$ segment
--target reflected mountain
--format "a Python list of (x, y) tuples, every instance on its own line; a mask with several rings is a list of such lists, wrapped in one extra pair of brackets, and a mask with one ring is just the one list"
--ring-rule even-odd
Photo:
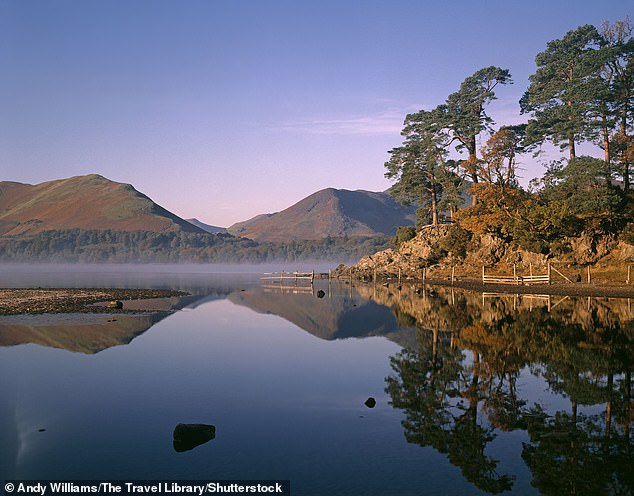
[(414, 330), (400, 324), (390, 307), (363, 297), (354, 289), (341, 286), (332, 286), (330, 291), (322, 290), (324, 294), (320, 297), (317, 290), (307, 292), (305, 287), (295, 290), (285, 291), (274, 288), (261, 287), (233, 293), (227, 298), (234, 303), (247, 307), (259, 313), (276, 315), (292, 323), (320, 339), (329, 340), (383, 336), (403, 346), (415, 342)]
[(200, 296), (192, 296), (125, 301), (125, 309), (140, 313), (120, 313), (106, 314), (100, 313), (20, 315), (0, 317), (0, 346), (5, 347), (31, 343), (43, 346), (62, 349), (73, 352), (95, 354), (111, 347), (129, 344), (134, 339), (177, 310), (186, 306), (195, 306), (197, 301), (208, 297)]
[(132, 340), (146, 331), (156, 323), (171, 314), (164, 312), (157, 312), (152, 314), (136, 315), (118, 314), (114, 315), (94, 314), (85, 314), (21, 316), (10, 318), (3, 317), (0, 321), (0, 346), (12, 346), (30, 343), (48, 347), (63, 349), (68, 351), (89, 354), (94, 354), (112, 347), (129, 344)]

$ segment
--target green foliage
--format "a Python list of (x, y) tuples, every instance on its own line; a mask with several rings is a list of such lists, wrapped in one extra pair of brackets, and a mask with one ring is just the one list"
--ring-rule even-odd
[(447, 256), (448, 255), (456, 261), (463, 260), (466, 256), (468, 251), (472, 248), (472, 240), (473, 236), (471, 232), (456, 224), (452, 224), (449, 229), (446, 236), (441, 239), (438, 244), (438, 249)]
[[(566, 165), (553, 168), (548, 172), (550, 178), (541, 195), (546, 202), (564, 202), (568, 209), (568, 215), (576, 217), (580, 227), (588, 232), (600, 234), (611, 232), (621, 227), (623, 220), (619, 214), (623, 212), (624, 198), (621, 190), (611, 186), (611, 176), (608, 164), (602, 160), (585, 156), (572, 159)], [(574, 223), (574, 219), (569, 219), (569, 223)]]
[(392, 238), (391, 243), (396, 250), (403, 243), (412, 239), (416, 236), (416, 228), (412, 226), (399, 226), (394, 237)]
[(597, 82), (596, 75), (599, 69), (599, 62), (596, 55), (600, 42), (600, 36), (595, 26), (585, 25), (567, 33), (562, 39), (548, 42), (546, 50), (538, 54), (535, 59), (537, 70), (530, 78), (531, 84), (519, 103), (523, 111), (532, 113), (534, 118), (529, 121), (527, 132), (530, 142), (539, 143), (549, 140), (563, 149), (567, 146), (570, 150), (570, 158), (574, 157), (574, 147), (577, 142), (589, 136), (591, 132), (591, 125), (589, 115), (589, 102), (595, 97)]
[(439, 127), (433, 112), (420, 111), (416, 114), (407, 115), (405, 122), (405, 127), (402, 133), (405, 137), (404, 144), (389, 151), (390, 160), (384, 164), (387, 170), (385, 176), (389, 179), (393, 179), (397, 182), (390, 190), (390, 194), (407, 205), (417, 201), (423, 207), (428, 208), (432, 224), (437, 224), (440, 210), (449, 206), (447, 202), (455, 199), (456, 195), (451, 194), (456, 185), (455, 161), (446, 160), (448, 153), (448, 145), (451, 141), (445, 130)]
[(570, 249), (564, 238), (578, 237), (583, 234), (595, 236), (619, 232), (626, 223), (632, 220), (624, 194), (620, 189), (612, 186), (609, 168), (603, 160), (590, 157), (578, 157), (567, 162), (556, 162), (551, 165), (541, 182), (541, 189), (534, 193), (527, 192), (518, 187), (481, 183), (471, 186), (479, 200), (477, 204), (460, 211), (456, 217), (463, 227), (476, 234), (492, 234), (517, 243), (520, 247), (533, 252), (547, 254), (561, 254)]
[[(500, 84), (512, 84), (509, 70), (492, 66), (481, 69), (464, 80), (458, 91), (449, 95), (445, 103), (430, 111), (421, 111), (407, 116), (402, 134), (405, 138), (403, 145), (389, 151), (391, 158), (385, 165), (387, 169), (385, 177), (398, 181), (392, 189), (394, 196), (407, 203), (418, 201), (429, 209), (432, 225), (437, 224), (440, 212), (445, 209), (455, 211), (463, 201), (460, 195), (463, 183), (459, 168), (463, 167), (474, 182), (478, 182), (476, 138), (482, 131), (489, 130), (494, 121), (485, 112), (486, 105), (495, 99), (494, 89)], [(469, 155), (468, 161), (447, 160), (452, 145), (458, 151), (466, 150)]]

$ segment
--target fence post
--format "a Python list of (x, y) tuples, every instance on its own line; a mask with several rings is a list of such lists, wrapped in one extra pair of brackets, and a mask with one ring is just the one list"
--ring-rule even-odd
[(519, 286), (519, 282), (517, 276), (516, 269), (516, 265), (514, 262), (513, 267), (513, 274), (514, 280), (517, 286), (518, 284)]
[(591, 276), (590, 267), (588, 264), (587, 269), (587, 275), (588, 283), (590, 286), (591, 282)]
[(548, 262), (548, 268), (547, 272), (548, 278), (548, 283), (550, 286), (551, 282), (551, 264), (552, 263)]
[(483, 264), (482, 269), (482, 281), (484, 284), (485, 278), (485, 267)]
[(454, 280), (455, 266), (452, 266), (451, 275), (451, 282), (453, 286)]
[(628, 264), (627, 279), (626, 284), (630, 285), (630, 279), (631, 265)]

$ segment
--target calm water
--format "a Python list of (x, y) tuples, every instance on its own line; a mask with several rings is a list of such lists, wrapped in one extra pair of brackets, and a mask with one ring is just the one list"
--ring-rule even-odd
[[(634, 420), (631, 385), (634, 350), (634, 306), (625, 300), (546, 298), (483, 295), (437, 288), (330, 285), (322, 280), (310, 291), (263, 287), (257, 275), (175, 267), (139, 272), (126, 268), (105, 273), (86, 266), (80, 270), (2, 270), (3, 286), (109, 286), (187, 289), (191, 294), (174, 313), (131, 316), (0, 317), (0, 479), (290, 479), (293, 495), (616, 494), (631, 494), (634, 485), (632, 428)], [(215, 439), (177, 451), (172, 438), (178, 423), (215, 425)], [(371, 396), (377, 401), (373, 409), (363, 403)]]

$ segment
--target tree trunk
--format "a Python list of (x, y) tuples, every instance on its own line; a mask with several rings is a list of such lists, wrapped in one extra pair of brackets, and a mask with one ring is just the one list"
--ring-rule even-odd
[(622, 144), (623, 149), (621, 153), (622, 170), (623, 180), (623, 188), (626, 193), (630, 188), (630, 181), (629, 174), (630, 174), (628, 145), (627, 128), (627, 113), (624, 112), (622, 116), (621, 115), (620, 132), (621, 138), (623, 143)]
[(610, 160), (610, 148), (609, 133), (607, 119), (605, 112), (602, 112), (602, 129), (603, 139), (604, 157), (604, 161), (609, 164)]
[[(477, 172), (477, 148), (476, 137), (475, 135), (470, 138), (468, 147), (470, 168), (469, 173), (473, 184), (478, 184), (479, 180)], [(472, 193), (472, 205), (477, 205), (477, 199), (476, 195)]]
[(437, 227), (438, 223), (438, 201), (437, 197), (436, 188), (435, 186), (432, 186), (431, 191), (431, 205), (432, 221), (432, 225)]
[[(576, 156), (575, 143), (575, 135), (572, 131), (568, 138), (569, 144), (569, 158), (573, 160)], [(573, 123), (574, 119), (572, 113), (572, 101), (568, 101), (567, 104), (569, 111), (568, 120)], [(569, 81), (572, 81), (572, 73), (573, 69), (571, 67), (569, 70)]]

